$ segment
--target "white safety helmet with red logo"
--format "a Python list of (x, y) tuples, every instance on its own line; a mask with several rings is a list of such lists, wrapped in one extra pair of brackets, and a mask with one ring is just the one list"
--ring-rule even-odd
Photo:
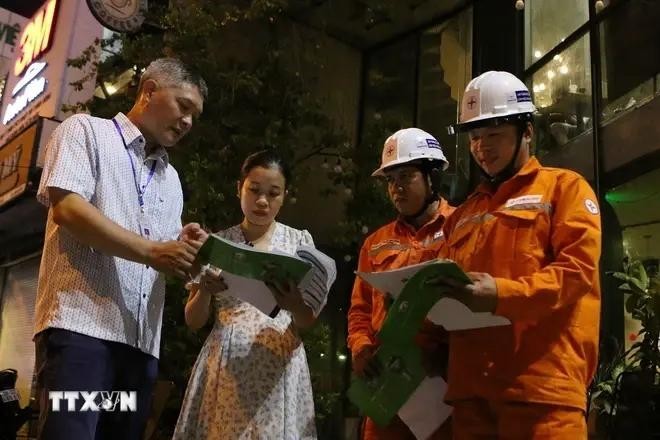
[(406, 128), (398, 131), (393, 134), (385, 141), (382, 153), (381, 166), (371, 174), (374, 176), (384, 176), (384, 170), (388, 168), (413, 162), (438, 162), (438, 168), (442, 170), (446, 170), (449, 164), (443, 152), (440, 144), (434, 136), (418, 128)]
[(531, 95), (526, 85), (511, 73), (500, 71), (488, 71), (473, 79), (468, 85), (463, 96), (462, 101), (459, 122), (455, 127), (458, 131), (465, 131), (485, 125), (495, 125), (506, 122), (531, 121), (536, 109), (532, 101)]

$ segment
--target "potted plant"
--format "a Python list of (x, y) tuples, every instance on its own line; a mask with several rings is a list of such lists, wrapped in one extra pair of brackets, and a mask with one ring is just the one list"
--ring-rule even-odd
[(626, 295), (625, 308), (641, 325), (634, 342), (628, 350), (613, 357), (611, 362), (600, 367), (590, 400), (594, 409), (599, 415), (596, 425), (600, 425), (600, 431), (607, 433), (606, 437), (611, 439), (644, 438), (656, 438), (660, 433), (660, 351), (658, 346), (660, 339), (660, 279), (656, 277), (649, 277), (641, 261), (635, 260), (625, 263), (623, 272), (611, 272), (610, 275), (625, 282), (619, 286), (619, 290)]

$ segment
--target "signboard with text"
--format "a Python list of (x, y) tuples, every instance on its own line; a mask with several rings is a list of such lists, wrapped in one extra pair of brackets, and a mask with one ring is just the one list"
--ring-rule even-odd
[(35, 150), (38, 145), (38, 123), (35, 123), (2, 147), (0, 149), (0, 206), (2, 206), (24, 193), (28, 186), (29, 182), (29, 173), (32, 166), (35, 155)]
[(74, 104), (87, 101), (92, 96), (95, 84), (93, 79), (81, 90), (74, 88), (71, 84), (87, 74), (83, 71), (67, 65), (67, 60), (78, 56), (98, 39), (102, 37), (103, 28), (94, 18), (84, 0), (46, 0), (40, 9), (23, 26), (20, 35), (15, 42), (14, 54), (6, 83), (0, 116), (0, 146), (30, 126), (40, 117), (53, 118), (61, 121), (67, 116), (61, 109), (63, 104)]
[[(15, 50), (18, 44), (21, 34), (28, 19), (3, 8), (0, 8), (0, 57), (8, 59), (12, 61), (12, 65), (15, 57)], [(3, 75), (8, 72), (2, 72)]]

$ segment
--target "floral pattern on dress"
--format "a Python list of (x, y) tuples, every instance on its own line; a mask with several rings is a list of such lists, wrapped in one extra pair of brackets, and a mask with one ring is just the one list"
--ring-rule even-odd
[[(214, 296), (215, 324), (204, 345), (193, 368), (183, 402), (173, 439), (178, 440), (227, 439), (254, 440), (289, 440), (316, 439), (315, 418), (311, 381), (304, 348), (289, 311), (281, 310), (275, 318), (270, 318), (248, 303), (221, 293)], [(314, 245), (311, 235), (305, 230), (299, 230), (277, 223), (267, 248), (293, 255), (299, 245)], [(222, 237), (241, 244), (246, 242), (241, 229), (238, 225), (218, 233)]]

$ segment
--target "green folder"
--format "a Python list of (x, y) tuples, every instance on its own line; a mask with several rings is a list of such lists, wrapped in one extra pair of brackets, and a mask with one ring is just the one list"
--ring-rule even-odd
[(418, 271), (406, 284), (398, 298), (391, 306), (381, 329), (378, 334), (378, 339), (383, 343), (402, 345), (408, 345), (412, 343), (430, 309), (444, 296), (436, 287), (430, 288), (425, 284), (427, 280), (442, 276), (467, 284), (472, 283), (469, 278), (456, 263), (443, 260), (425, 267)]
[(268, 274), (273, 272), (268, 268), (276, 266), (278, 275), (283, 280), (292, 280), (298, 285), (311, 269), (311, 264), (298, 258), (283, 254), (261, 251), (249, 246), (233, 242), (212, 234), (200, 249), (196, 260), (201, 264), (209, 264), (235, 275), (263, 281), (267, 279)]
[(407, 401), (420, 384), (426, 375), (422, 362), (422, 354), (420, 348), (414, 343), (414, 339), (429, 311), (443, 296), (437, 288), (429, 288), (425, 282), (439, 276), (447, 277), (467, 284), (471, 282), (469, 278), (456, 264), (445, 260), (422, 268), (408, 280), (396, 301), (391, 305), (383, 325), (377, 336), (381, 343), (375, 355), (380, 366), (381, 375), (368, 379), (354, 376), (347, 396), (366, 415), (373, 419), (375, 423), (381, 426), (387, 425)]
[(380, 346), (376, 354), (376, 358), (381, 368), (381, 374), (371, 379), (360, 378), (355, 376), (347, 393), (349, 398), (361, 411), (372, 419), (377, 425), (384, 426), (388, 424), (417, 388), (426, 375), (422, 362), (420, 348), (412, 342), (405, 346), (400, 346), (389, 344), (384, 344)]

